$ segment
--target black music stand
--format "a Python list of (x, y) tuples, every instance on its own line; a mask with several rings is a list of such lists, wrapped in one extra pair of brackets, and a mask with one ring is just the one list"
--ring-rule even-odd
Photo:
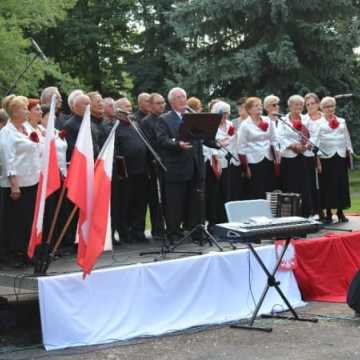
[[(222, 114), (208, 113), (185, 113), (182, 118), (182, 122), (179, 129), (179, 140), (184, 141), (200, 141), (204, 142), (209, 141), (215, 141), (215, 137), (222, 118)], [(188, 232), (189, 233), (169, 248), (170, 253), (174, 250), (195, 233), (201, 232), (201, 234), (205, 236), (210, 246), (215, 245), (219, 251), (223, 251), (223, 249), (212, 234), (208, 231), (204, 224), (200, 223)], [(203, 246), (203, 240), (200, 241), (200, 246)], [(205, 219), (201, 219), (202, 222)]]
[(214, 113), (184, 113), (182, 117), (182, 122), (179, 129), (179, 140), (186, 141), (196, 140), (200, 140), (207, 141), (214, 140), (219, 126), (221, 121), (222, 115)]
[(262, 305), (268, 292), (271, 287), (274, 287), (277, 292), (286, 305), (288, 309), (286, 310), (291, 312), (292, 316), (270, 315), (262, 315), (261, 318), (269, 318), (284, 319), (289, 320), (310, 322), (314, 323), (318, 322), (318, 319), (312, 318), (303, 318), (299, 316), (288, 300), (283, 292), (280, 287), (280, 282), (276, 278), (276, 273), (277, 273), (281, 263), (291, 241), (291, 238), (286, 238), (283, 248), (273, 270), (271, 272), (266, 266), (261, 258), (258, 254), (250, 241), (246, 243), (250, 251), (254, 256), (260, 266), (266, 275), (267, 277), (267, 283), (259, 300), (257, 304), (253, 314), (250, 320), (247, 324), (234, 324), (230, 326), (231, 328), (240, 329), (254, 330), (268, 332), (272, 331), (272, 327), (259, 327), (253, 326)]

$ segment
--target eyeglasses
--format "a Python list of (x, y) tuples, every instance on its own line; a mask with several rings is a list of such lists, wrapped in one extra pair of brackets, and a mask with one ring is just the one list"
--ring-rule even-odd
[(160, 101), (158, 102), (154, 102), (155, 105), (162, 105), (166, 103), (164, 101)]
[(322, 107), (325, 109), (328, 108), (335, 108), (335, 105), (327, 105)]
[(272, 107), (276, 107), (279, 106), (279, 103), (275, 103), (271, 104)]

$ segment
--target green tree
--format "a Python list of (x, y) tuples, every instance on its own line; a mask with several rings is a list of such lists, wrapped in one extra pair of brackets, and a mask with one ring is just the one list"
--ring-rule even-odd
[(106, 95), (117, 96), (120, 92), (132, 87), (132, 83), (125, 71), (124, 64), (124, 57), (133, 50), (134, 44), (133, 39), (137, 24), (132, 20), (132, 11), (134, 4), (134, 0), (78, 0), (74, 8), (70, 10), (67, 16), (57, 27), (43, 33), (38, 37), (39, 41), (44, 47), (47, 53), (59, 63), (62, 70), (81, 80), (84, 88), (90, 90), (97, 90)]
[[(30, 42), (29, 38), (46, 29), (56, 26), (57, 22), (65, 17), (66, 11), (74, 5), (76, 0), (44, 0), (30, 1), (2, 0), (0, 3), (0, 42), (1, 46), (0, 57), (0, 91), (3, 96), (16, 78), (19, 73), (23, 70), (35, 54)], [(26, 95), (38, 96), (40, 81), (52, 74), (70, 81), (66, 74), (62, 74), (60, 68), (55, 64), (44, 64), (41, 60), (37, 60), (30, 69), (19, 82), (14, 92)]]
[(178, 37), (173, 26), (170, 21), (169, 14), (177, 3), (177, 0), (139, 0), (134, 10), (134, 18), (138, 25), (138, 32), (135, 39), (136, 43), (136, 51), (129, 53), (126, 59), (127, 65), (127, 70), (131, 73), (134, 78), (134, 89), (133, 94), (136, 95), (142, 91), (166, 93), (172, 83), (176, 82), (173, 69), (167, 58), (167, 54), (173, 50), (179, 52), (185, 49), (186, 43), (182, 38)]
[(179, 3), (171, 14), (172, 23), (178, 37), (185, 39), (187, 43), (186, 51), (172, 51), (167, 54), (167, 59), (178, 78), (182, 78), (184, 86), (193, 92), (206, 97), (213, 96), (235, 97), (240, 95), (255, 94), (260, 95), (276, 93), (284, 99), (291, 94), (315, 91), (321, 95), (347, 91), (359, 85), (359, 70), (353, 48), (359, 44), (359, 22), (355, 15), (359, 13), (358, 4), (350, 0), (305, 0), (301, 1), (271, 0), (229, 0), (225, 2), (220, 0), (193, 0)]

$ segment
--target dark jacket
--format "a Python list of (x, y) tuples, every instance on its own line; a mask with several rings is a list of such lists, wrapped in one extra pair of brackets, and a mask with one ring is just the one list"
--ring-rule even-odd
[(93, 116), (91, 116), (91, 123), (92, 131), (96, 132), (95, 137), (96, 138), (100, 151), (107, 138), (107, 129), (103, 120), (101, 119), (99, 119)]
[[(83, 117), (73, 114), (65, 123), (63, 127), (68, 146), (67, 151), (66, 158), (68, 162), (70, 161), (80, 128)], [(94, 125), (91, 124), (91, 129), (93, 144), (94, 155), (94, 159), (96, 159), (98, 155), (100, 150), (98, 137), (96, 129), (94, 129)]]
[(179, 132), (181, 121), (175, 111), (170, 111), (162, 115), (159, 118), (157, 129), (157, 142), (160, 155), (168, 171), (164, 173), (164, 177), (165, 181), (174, 183), (188, 181), (193, 178), (195, 171), (194, 150), (192, 149), (184, 150), (180, 148), (178, 140)]
[(139, 174), (146, 173), (147, 169), (147, 149), (145, 145), (137, 133), (134, 129), (128, 122), (124, 121), (120, 121), (119, 125), (115, 133), (115, 156), (122, 156), (125, 158), (125, 162), (128, 175), (135, 175)]
[(143, 119), (148, 115), (140, 110), (139, 110), (137, 111), (133, 114), (133, 118), (139, 125)]
[(149, 114), (142, 119), (140, 123), (140, 128), (143, 133), (150, 144), (154, 149), (156, 151), (158, 146), (157, 141), (157, 129), (159, 120), (159, 116), (157, 116), (153, 114)]

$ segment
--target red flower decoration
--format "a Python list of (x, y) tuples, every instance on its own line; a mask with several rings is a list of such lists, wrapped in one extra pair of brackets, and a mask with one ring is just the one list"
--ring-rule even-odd
[(39, 143), (40, 140), (38, 135), (37, 133), (33, 131), (33, 132), (30, 133), (30, 136), (29, 136), (32, 141), (36, 143)]
[(301, 131), (302, 130), (302, 126), (301, 117), (298, 115), (290, 115), (290, 118), (293, 128), (299, 131)]
[(303, 130), (302, 129), (302, 124), (301, 120), (294, 120), (296, 121), (292, 121), (293, 128), (294, 128), (299, 131)]
[(330, 128), (334, 129), (338, 128), (339, 124), (339, 121), (338, 121), (336, 116), (332, 116), (329, 120), (328, 122), (330, 127)]
[(228, 130), (228, 134), (229, 136), (233, 136), (235, 133), (235, 127), (232, 125), (231, 124)]
[(262, 120), (258, 123), (258, 127), (263, 131), (266, 132), (269, 126), (270, 125), (266, 122)]
[(66, 131), (65, 130), (61, 130), (58, 134), (60, 139), (64, 140), (66, 137)]

